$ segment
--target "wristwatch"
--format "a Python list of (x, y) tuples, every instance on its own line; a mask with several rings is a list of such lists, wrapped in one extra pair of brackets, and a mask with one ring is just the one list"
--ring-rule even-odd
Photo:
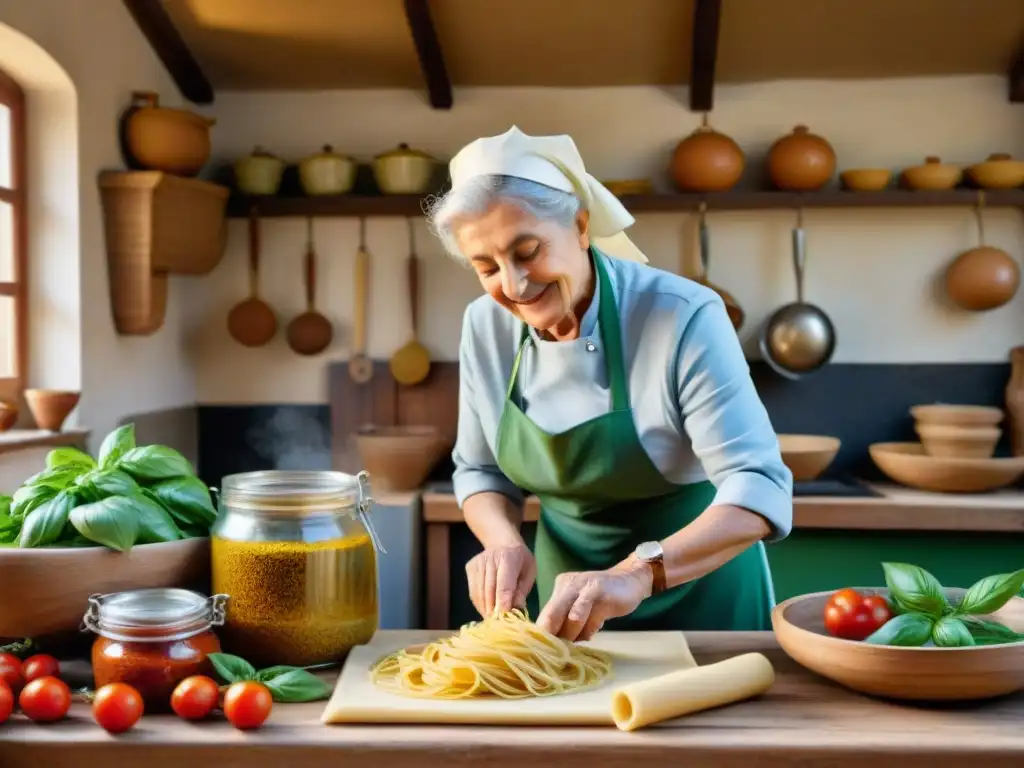
[(660, 594), (667, 588), (664, 561), (664, 555), (662, 545), (657, 541), (646, 541), (637, 546), (634, 553), (636, 558), (640, 561), (648, 564), (652, 571), (652, 595)]

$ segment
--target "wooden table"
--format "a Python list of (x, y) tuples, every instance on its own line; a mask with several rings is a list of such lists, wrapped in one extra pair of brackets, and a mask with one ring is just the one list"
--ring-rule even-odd
[(1024, 765), (1024, 694), (971, 706), (916, 707), (871, 699), (840, 688), (798, 666), (780, 651), (771, 633), (689, 633), (688, 639), (698, 663), (708, 663), (749, 651), (763, 651), (771, 660), (778, 674), (774, 688), (760, 698), (697, 714), (628, 734), (612, 728), (548, 728), (404, 726), (325, 726), (318, 722), (324, 703), (278, 705), (261, 731), (237, 733), (222, 721), (190, 725), (171, 716), (147, 716), (131, 733), (111, 737), (91, 722), (87, 707), (75, 704), (70, 720), (47, 726), (35, 725), (17, 717), (0, 728), (0, 765), (4, 768), (79, 768), (106, 765), (170, 768), (213, 766), (217, 768), (266, 768), (284, 766), (299, 768), (425, 768), (429, 766), (474, 766), (492, 768), (559, 765), (568, 768), (599, 768), (651, 766), (738, 768), (855, 768), (893, 766), (901, 768), (941, 768), (997, 760), (996, 766)]
[[(880, 495), (876, 497), (857, 497), (799, 496), (794, 498), (794, 529), (811, 529), (893, 531), (1024, 533), (1024, 491), (1014, 488), (983, 494), (949, 494), (929, 493), (887, 483), (869, 484)], [(422, 494), (422, 513), (426, 534), (426, 625), (431, 628), (448, 628), (450, 607), (450, 525), (463, 523), (463, 516), (453, 493), (427, 493)], [(537, 498), (530, 496), (524, 506), (524, 521), (533, 522), (538, 519), (540, 508)]]

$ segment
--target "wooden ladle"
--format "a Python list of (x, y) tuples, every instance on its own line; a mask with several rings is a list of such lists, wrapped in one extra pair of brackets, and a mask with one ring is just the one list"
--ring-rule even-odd
[(365, 219), (360, 218), (360, 239), (355, 261), (354, 290), (354, 313), (353, 347), (349, 362), (350, 377), (357, 383), (364, 384), (373, 378), (373, 364), (366, 353), (366, 335), (368, 308), (370, 257), (365, 242)]
[(411, 322), (410, 340), (393, 354), (390, 361), (390, 370), (395, 380), (400, 384), (410, 386), (420, 383), (428, 376), (430, 369), (430, 358), (428, 350), (418, 340), (417, 334), (418, 322), (418, 296), (419, 292), (418, 259), (415, 250), (413, 223), (411, 219), (407, 219), (409, 231), (410, 251), (407, 262), (409, 299)]
[(250, 296), (232, 308), (227, 317), (228, 330), (231, 336), (242, 345), (249, 347), (260, 347), (269, 342), (277, 331), (277, 319), (271, 307), (258, 296), (259, 255), (260, 245), (258, 216), (255, 209), (251, 209), (249, 217), (249, 266)]
[(310, 216), (307, 220), (307, 243), (304, 266), (306, 298), (306, 311), (294, 318), (289, 324), (287, 330), (288, 345), (297, 353), (306, 356), (318, 354), (330, 345), (333, 335), (331, 322), (315, 308), (316, 267), (316, 257), (313, 234), (313, 221)]

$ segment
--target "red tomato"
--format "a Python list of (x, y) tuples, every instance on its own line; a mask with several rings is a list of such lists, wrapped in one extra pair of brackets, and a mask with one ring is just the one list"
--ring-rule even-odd
[(23, 713), (32, 720), (38, 722), (52, 722), (62, 719), (67, 713), (71, 703), (71, 692), (67, 685), (60, 679), (53, 677), (40, 677), (26, 684), (19, 696), (19, 705)]
[(219, 686), (212, 678), (202, 675), (195, 675), (182, 680), (173, 691), (171, 698), (171, 708), (180, 717), (187, 720), (199, 720), (205, 718), (217, 706), (219, 695)]
[(57, 659), (52, 656), (44, 654), (37, 654), (26, 659), (22, 664), (22, 671), (25, 682), (28, 682), (37, 678), (46, 676), (59, 677), (60, 673), (60, 668)]
[(0, 682), (0, 724), (6, 721), (10, 716), (13, 711), (14, 705), (14, 696), (9, 686), (5, 682)]
[(5, 682), (15, 695), (19, 693), (25, 682), (23, 676), (22, 665), (19, 659), (13, 655), (8, 653), (0, 653), (0, 681)]
[(863, 640), (872, 634), (892, 617), (892, 613), (885, 599), (878, 595), (866, 596), (851, 588), (844, 588), (833, 594), (826, 604), (824, 611), (825, 627), (830, 634), (837, 637), (854, 640)]
[(136, 689), (126, 683), (110, 683), (100, 688), (96, 693), (92, 706), (94, 721), (110, 733), (118, 734), (129, 730), (142, 717), (144, 708), (142, 697)]
[(270, 714), (272, 707), (272, 697), (268, 689), (259, 682), (251, 681), (241, 681), (229, 686), (224, 696), (223, 709), (228, 721), (236, 728), (242, 730), (254, 729), (260, 727)]

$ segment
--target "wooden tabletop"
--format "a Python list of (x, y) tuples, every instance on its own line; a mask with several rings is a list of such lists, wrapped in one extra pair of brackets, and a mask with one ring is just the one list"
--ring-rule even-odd
[(938, 768), (998, 760), (998, 766), (1024, 765), (1024, 694), (971, 706), (913, 706), (870, 699), (832, 684), (798, 666), (780, 651), (771, 633), (688, 633), (689, 643), (699, 663), (708, 663), (749, 651), (763, 651), (771, 660), (778, 674), (774, 687), (760, 698), (693, 715), (628, 734), (612, 728), (533, 728), (442, 726), (324, 726), (318, 721), (325, 703), (277, 705), (263, 729), (246, 733), (235, 731), (222, 721), (190, 725), (171, 716), (146, 716), (132, 732), (115, 738), (92, 723), (87, 706), (75, 704), (70, 719), (53, 725), (35, 725), (18, 716), (0, 727), (0, 765), (4, 768), (78, 768), (113, 764), (162, 768), (209, 765), (218, 768), (266, 768), (289, 765), (298, 768), (415, 768), (474, 765), (483, 768), (522, 768), (527, 765), (596, 768), (651, 766), (740, 768), (744, 763), (762, 768), (850, 768), (897, 766), (901, 768)]

